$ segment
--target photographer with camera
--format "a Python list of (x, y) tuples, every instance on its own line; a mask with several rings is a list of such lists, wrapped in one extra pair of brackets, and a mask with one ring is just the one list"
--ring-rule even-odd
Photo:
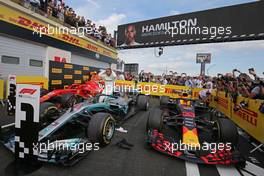
[(255, 68), (250, 68), (249, 70), (249, 74), (251, 74), (254, 78), (254, 82), (252, 82), (252, 87), (251, 92), (249, 96), (249, 97), (253, 99), (259, 99), (264, 100), (264, 81), (259, 77), (257, 75), (254, 69)]

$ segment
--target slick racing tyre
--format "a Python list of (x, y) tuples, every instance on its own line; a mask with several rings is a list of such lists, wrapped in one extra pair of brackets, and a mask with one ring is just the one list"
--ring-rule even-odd
[(161, 131), (163, 128), (163, 115), (162, 117), (163, 111), (159, 109), (151, 109), (149, 113), (147, 122), (146, 129), (147, 131), (153, 129), (151, 130), (158, 129), (156, 130)]
[(111, 141), (114, 135), (115, 129), (115, 121), (113, 117), (108, 113), (98, 113), (94, 114), (90, 121), (88, 126), (86, 130), (86, 133), (89, 140), (93, 143), (99, 143), (100, 146), (104, 146), (110, 144)]
[(61, 104), (63, 108), (69, 108), (73, 105), (77, 103), (77, 98), (74, 94), (70, 93), (66, 94), (62, 94), (61, 97)]
[(218, 139), (220, 142), (227, 143), (231, 143), (233, 147), (234, 146), (237, 146), (239, 137), (238, 131), (236, 125), (229, 120), (230, 119), (221, 118), (216, 121), (218, 129)]
[(161, 96), (160, 99), (160, 106), (162, 107), (166, 107), (168, 105), (170, 98), (171, 97), (165, 96)]
[(58, 109), (53, 103), (49, 102), (44, 102), (40, 104), (40, 117), (39, 115), (40, 121), (42, 124), (46, 122), (53, 117), (59, 114), (57, 113), (59, 112)]
[(147, 96), (143, 95), (138, 95), (137, 100), (137, 108), (141, 110), (145, 110), (144, 111), (148, 110), (149, 106), (149, 101)]

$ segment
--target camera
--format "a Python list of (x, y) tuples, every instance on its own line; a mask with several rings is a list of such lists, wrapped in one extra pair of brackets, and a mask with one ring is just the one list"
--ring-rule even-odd
[(236, 72), (241, 73), (238, 69), (233, 69), (233, 72)]

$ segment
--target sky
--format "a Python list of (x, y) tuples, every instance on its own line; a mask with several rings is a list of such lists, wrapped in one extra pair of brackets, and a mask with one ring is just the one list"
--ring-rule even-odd
[[(161, 74), (166, 70), (181, 73), (186, 73), (190, 75), (198, 75), (200, 71), (200, 65), (195, 63), (196, 53), (212, 53), (212, 60), (211, 64), (206, 65), (206, 73), (213, 75), (217, 75), (217, 73), (224, 73), (231, 72), (235, 67), (243, 72), (247, 72), (247, 69), (254, 67), (261, 77), (264, 70), (264, 41), (260, 41), (235, 42), (227, 43), (189, 45), (165, 47), (164, 50), (164, 54), (160, 57), (155, 57), (155, 48), (138, 49), (122, 50), (118, 51), (120, 60), (121, 59), (128, 63), (139, 63), (140, 69), (157, 74)], [(109, 32), (113, 33), (114, 30), (116, 30), (118, 25), (139, 21), (173, 15), (204, 10), (243, 3), (252, 2), (252, 0), (65, 0), (66, 4), (71, 7), (80, 15), (92, 20), (98, 25), (105, 25)]]

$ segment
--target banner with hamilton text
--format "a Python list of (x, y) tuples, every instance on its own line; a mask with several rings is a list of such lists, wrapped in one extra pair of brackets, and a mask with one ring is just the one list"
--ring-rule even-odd
[(237, 5), (219, 8), (196, 12), (177, 15), (160, 18), (122, 25), (118, 26), (118, 35), (117, 44), (120, 49), (139, 48), (161, 46), (166, 46), (203, 43), (225, 42), (236, 41), (253, 40), (264, 39), (264, 25), (263, 21), (264, 17), (264, 1), (255, 2)]

